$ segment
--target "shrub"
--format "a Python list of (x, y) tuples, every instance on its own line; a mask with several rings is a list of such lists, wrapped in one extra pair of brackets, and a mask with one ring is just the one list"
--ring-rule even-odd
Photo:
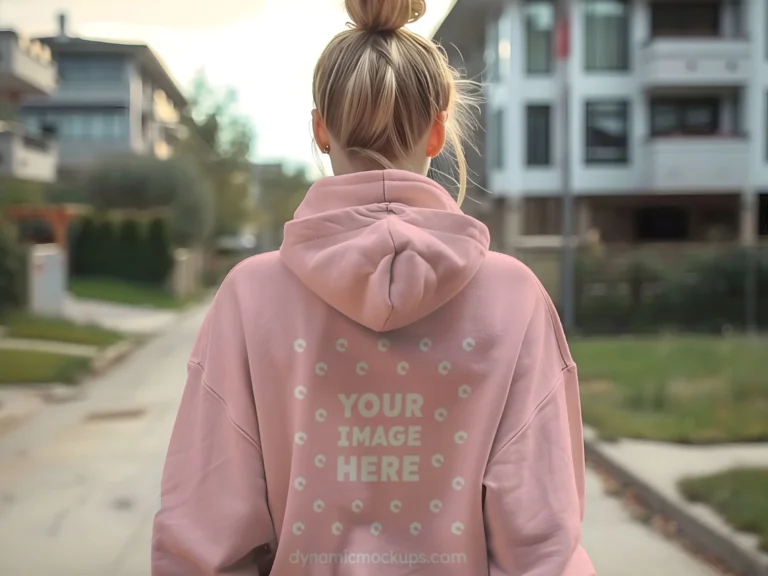
[(98, 276), (110, 276), (114, 277), (120, 271), (120, 264), (118, 260), (115, 256), (118, 247), (117, 236), (114, 223), (110, 220), (106, 218), (96, 221), (93, 243), (89, 251), (92, 255), (92, 267), (89, 275)]
[(146, 260), (150, 255), (146, 253), (144, 240), (139, 223), (134, 219), (125, 219), (120, 224), (116, 244), (116, 250), (113, 256), (114, 276), (130, 281), (139, 281), (143, 279)]
[[(748, 318), (764, 329), (768, 327), (768, 251), (759, 248), (751, 254), (742, 249), (714, 255), (692, 255), (683, 261), (664, 266), (652, 259), (631, 258), (620, 262), (609, 262), (603, 259), (583, 259), (579, 261), (576, 272), (576, 319), (579, 329), (586, 333), (645, 333), (669, 330), (690, 332), (719, 333), (727, 327), (746, 329)], [(751, 310), (748, 304), (750, 299), (753, 304)]]
[(144, 253), (143, 279), (151, 283), (162, 284), (166, 281), (173, 267), (174, 261), (168, 221), (161, 218), (155, 218), (150, 223), (144, 242), (143, 255)]
[(70, 271), (73, 276), (87, 276), (97, 274), (95, 258), (95, 245), (97, 238), (97, 222), (92, 218), (89, 217), (82, 220), (70, 246)]
[(0, 219), (0, 315), (12, 308), (23, 305), (26, 267), (23, 248), (18, 241), (15, 228), (4, 220)]

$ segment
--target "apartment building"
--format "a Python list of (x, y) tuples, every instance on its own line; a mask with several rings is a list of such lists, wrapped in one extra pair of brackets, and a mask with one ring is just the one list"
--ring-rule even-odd
[(50, 50), (39, 42), (31, 41), (12, 30), (0, 30), (0, 195), (3, 188), (3, 181), (24, 180), (48, 183), (55, 179), (58, 150), (52, 135), (45, 133), (29, 134), (18, 120), (18, 105), (22, 98), (33, 95), (44, 96), (54, 92), (57, 86), (57, 68), (51, 57)]
[[(752, 244), (768, 229), (768, 7), (759, 0), (572, 0), (569, 18), (569, 162), (572, 190), (576, 198), (576, 231), (582, 238), (596, 235), (606, 244), (737, 242)], [(497, 198), (491, 218), (492, 230), (507, 251), (514, 252), (519, 246), (544, 245), (556, 247), (561, 240), (561, 165), (557, 143), (561, 120), (555, 71), (555, 4), (550, 0), (458, 0), (435, 37), (445, 45), (458, 41), (466, 46), (485, 47), (484, 74), (487, 102), (483, 121), (485, 128), (485, 182)], [(481, 17), (485, 20), (484, 30), (463, 30), (461, 24)]]
[(179, 116), (187, 101), (178, 86), (157, 55), (147, 45), (107, 42), (73, 37), (68, 34), (66, 15), (60, 15), (58, 35), (38, 39), (49, 48), (58, 65), (59, 87), (50, 95), (26, 98), (23, 102), (22, 117), (29, 130), (40, 132), (52, 127), (56, 130), (60, 148), (59, 171), (63, 177), (82, 173), (83, 169), (106, 157), (130, 154), (152, 154), (161, 158), (169, 157), (180, 134)]

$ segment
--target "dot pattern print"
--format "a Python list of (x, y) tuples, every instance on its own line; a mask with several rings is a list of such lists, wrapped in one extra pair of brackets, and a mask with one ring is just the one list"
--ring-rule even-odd
[[(452, 434), (453, 442), (457, 449), (466, 444), (469, 439), (468, 433), (463, 430), (446, 430), (446, 434)], [(333, 358), (330, 362), (320, 361), (314, 365), (314, 374), (323, 380), (332, 369)], [(408, 361), (393, 359), (394, 374), (403, 377), (407, 376), (411, 367)], [(445, 377), (451, 374), (453, 366), (449, 360), (442, 360), (436, 363), (436, 373), (438, 377)], [(427, 458), (427, 464), (438, 470), (446, 464), (446, 457), (440, 453), (436, 453)], [(444, 507), (443, 502), (437, 498), (426, 502), (426, 507), (431, 515), (440, 515)], [(462, 384), (456, 387), (456, 397), (461, 401), (469, 399), (473, 390), (469, 384)], [(293, 394), (296, 402), (306, 401), (311, 391), (304, 385), (295, 386)], [(464, 523), (456, 519), (447, 519), (451, 534), (461, 536), (465, 529)], [(334, 346), (337, 354), (344, 355), (350, 350), (349, 340), (342, 337), (335, 340)], [(473, 337), (467, 337), (460, 341), (460, 348), (466, 353), (470, 353), (476, 348), (477, 342)], [(443, 423), (449, 420), (448, 410), (443, 407), (436, 407), (433, 412), (435, 422)], [(324, 469), (329, 461), (325, 454), (317, 454), (309, 456), (317, 469)], [(317, 425), (323, 425), (329, 416), (325, 407), (318, 407), (313, 414)], [(359, 377), (364, 377), (369, 373), (370, 366), (364, 359), (355, 364), (354, 370)], [(467, 483), (462, 476), (455, 476), (450, 479), (450, 485), (453, 491), (462, 491)], [(303, 354), (310, 344), (303, 338), (297, 338), (292, 345), (294, 353)], [(389, 353), (392, 345), (390, 339), (382, 338), (375, 343), (378, 353)], [(308, 433), (302, 430), (297, 430), (294, 435), (295, 446), (304, 447), (308, 439)], [(418, 343), (417, 347), (422, 354), (430, 352), (433, 346), (433, 341), (425, 336)], [(390, 502), (389, 509), (394, 516), (404, 513), (403, 501), (396, 499)], [(377, 538), (385, 531), (385, 525), (380, 522), (372, 522), (369, 528), (370, 534)], [(358, 515), (364, 511), (365, 506), (362, 500), (356, 499), (349, 503), (349, 508), (352, 513)], [(293, 489), (302, 493), (308, 486), (308, 480), (304, 477), (298, 477), (293, 480)], [(315, 499), (310, 509), (316, 514), (322, 514), (327, 508), (324, 499)], [(339, 521), (333, 521), (328, 528), (334, 536), (341, 536), (344, 532), (344, 524)], [(302, 536), (308, 529), (303, 521), (298, 521), (291, 526), (292, 533), (297, 536)], [(419, 537), (422, 533), (423, 528), (421, 523), (415, 521), (409, 524), (409, 532), (414, 537)], [(347, 358), (339, 358), (337, 362), (348, 364)]]

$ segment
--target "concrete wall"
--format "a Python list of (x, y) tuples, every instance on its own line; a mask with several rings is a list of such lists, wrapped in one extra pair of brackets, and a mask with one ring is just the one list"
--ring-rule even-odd
[(66, 252), (59, 245), (52, 244), (48, 245), (35, 245), (31, 247), (28, 262), (28, 296), (27, 301), (29, 310), (32, 314), (44, 316), (59, 317), (63, 316), (67, 289), (67, 280), (68, 276)]

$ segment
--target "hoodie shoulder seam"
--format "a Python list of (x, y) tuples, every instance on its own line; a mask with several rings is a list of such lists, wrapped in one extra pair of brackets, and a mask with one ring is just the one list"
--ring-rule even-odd
[(571, 367), (567, 366), (560, 371), (554, 385), (536, 406), (520, 429), (512, 434), (510, 438), (505, 441), (502, 445), (491, 453), (488, 460), (488, 465), (490, 465), (494, 459), (510, 445), (523, 435), (537, 416), (542, 408), (555, 393), (564, 381), (564, 374)]
[(536, 277), (536, 283), (541, 297), (544, 301), (557, 345), (559, 355), (563, 364), (562, 369), (564, 371), (568, 369), (574, 363), (567, 349), (567, 343), (565, 346), (565, 350), (558, 328), (559, 320), (556, 315), (557, 314), (556, 310), (553, 310), (553, 305), (549, 296), (540, 281)]
[(232, 417), (229, 407), (223, 397), (207, 382), (205, 369), (198, 361), (190, 361), (189, 363), (200, 370), (201, 374), (201, 383), (204, 389), (217, 399), (224, 409), (228, 420), (233, 427), (251, 444), (261, 453), (262, 449), (259, 443), (238, 424)]

